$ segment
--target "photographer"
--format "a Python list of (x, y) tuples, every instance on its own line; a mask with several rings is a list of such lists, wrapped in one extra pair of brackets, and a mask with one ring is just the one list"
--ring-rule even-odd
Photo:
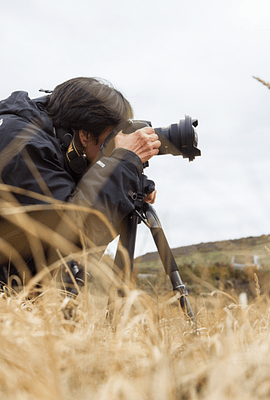
[[(37, 99), (31, 100), (26, 92), (20, 91), (12, 93), (10, 97), (0, 102), (0, 147), (1, 155), (0, 166), (1, 182), (62, 201), (94, 209), (102, 212), (117, 231), (121, 222), (135, 207), (129, 193), (137, 191), (144, 163), (159, 152), (160, 141), (152, 128), (146, 127), (127, 135), (121, 132), (121, 128), (128, 119), (132, 118), (133, 112), (129, 103), (120, 92), (107, 83), (94, 78), (74, 78), (57, 86), (52, 93)], [(98, 220), (88, 218), (86, 222), (83, 217), (76, 215), (75, 219), (85, 230), (93, 242), (98, 245), (106, 241), (106, 231), (98, 225)], [(39, 204), (44, 202), (28, 194), (14, 193), (15, 198), (23, 205)], [(113, 148), (110, 154), (101, 151), (104, 142), (115, 133)], [(156, 192), (152, 192), (145, 200), (152, 203), (155, 199)], [(55, 219), (55, 226), (60, 222)]]

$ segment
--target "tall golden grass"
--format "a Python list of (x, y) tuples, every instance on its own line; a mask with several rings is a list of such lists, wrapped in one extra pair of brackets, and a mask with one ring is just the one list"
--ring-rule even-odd
[[(258, 295), (250, 305), (240, 305), (237, 300), (221, 292), (204, 293), (190, 300), (196, 313), (196, 322), (192, 323), (185, 318), (177, 300), (169, 296), (153, 297), (133, 287), (128, 290), (125, 298), (119, 298), (114, 307), (115, 314), (112, 319), (108, 319), (107, 312), (108, 293), (105, 288), (111, 279), (107, 277), (103, 290), (82, 291), (77, 298), (69, 297), (52, 283), (43, 289), (40, 294), (31, 299), (25, 297), (22, 292), (18, 293), (7, 291), (3, 292), (0, 299), (0, 339), (0, 399), (9, 399), (163, 399), (259, 399), (268, 398), (270, 394), (270, 381), (269, 298), (261, 296), (257, 281)], [(102, 274), (106, 275), (107, 271), (101, 264)]]
[[(75, 254), (91, 273), (92, 281), (82, 289), (77, 297), (69, 296), (54, 279), (43, 279), (68, 259), (59, 255), (59, 261), (43, 269), (23, 287), (16, 291), (7, 286), (2, 291), (0, 299), (0, 398), (4, 400), (90, 399), (105, 400), (184, 399), (262, 399), (270, 397), (270, 378), (269, 297), (261, 293), (259, 280), (256, 274), (252, 277), (256, 295), (250, 304), (240, 303), (236, 295), (202, 285), (198, 295), (189, 297), (196, 319), (193, 323), (185, 317), (179, 304), (179, 299), (170, 292), (149, 294), (136, 287), (136, 282), (123, 281), (121, 274), (112, 271), (112, 266), (104, 258), (100, 260), (93, 258), (93, 253), (84, 248)], [(116, 288), (122, 286), (126, 296), (118, 297)], [(6, 216), (10, 207), (1, 207), (1, 213)], [(43, 282), (41, 289), (34, 291), (37, 282)], [(13, 206), (12, 214), (19, 213), (18, 205)], [(59, 248), (64, 245), (59, 238)], [(108, 300), (110, 296), (110, 308), (108, 313)], [(57, 235), (54, 243), (57, 248)], [(38, 229), (33, 232), (38, 236)]]

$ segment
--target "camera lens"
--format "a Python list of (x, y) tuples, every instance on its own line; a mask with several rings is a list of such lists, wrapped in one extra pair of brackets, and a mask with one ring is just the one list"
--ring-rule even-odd
[(185, 158), (189, 158), (189, 161), (193, 161), (196, 156), (201, 156), (201, 151), (197, 148), (198, 142), (198, 137), (195, 128), (198, 124), (198, 120), (192, 120), (190, 116), (185, 116), (185, 119), (180, 120), (178, 124), (172, 124), (168, 127), (160, 128), (155, 128), (155, 132), (159, 137), (161, 144), (159, 151), (160, 155), (164, 154), (181, 155)]

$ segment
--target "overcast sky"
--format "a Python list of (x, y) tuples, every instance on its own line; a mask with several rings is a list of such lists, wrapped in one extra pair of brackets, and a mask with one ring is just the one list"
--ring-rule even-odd
[[(256, 76), (270, 83), (269, 22), (270, 0), (228, 0), (224, 1), (208, 0), (138, 0), (134, 2), (127, 0), (75, 0), (46, 0), (10, 0), (1, 4), (0, 42), (1, 46), (1, 76), (0, 99), (6, 98), (14, 90), (26, 90), (31, 97), (38, 97), (40, 88), (52, 89), (59, 83), (76, 76), (95, 76), (105, 78), (123, 92), (133, 106), (136, 118), (150, 120), (154, 127), (165, 126), (176, 122), (188, 115), (199, 120), (197, 131), (202, 155), (191, 162), (181, 157), (165, 156), (154, 157), (145, 171), (147, 176), (155, 181), (158, 192), (158, 196), (155, 207), (171, 247), (228, 239), (233, 239), (270, 233), (270, 192), (269, 181), (270, 153), (270, 122), (269, 118), (270, 90), (252, 77)], [(152, 238), (147, 230), (140, 226), (138, 231), (136, 255), (155, 250)]]

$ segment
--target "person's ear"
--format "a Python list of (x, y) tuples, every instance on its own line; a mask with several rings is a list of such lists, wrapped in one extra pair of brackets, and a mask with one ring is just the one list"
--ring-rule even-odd
[(87, 146), (87, 144), (91, 141), (91, 137), (90, 133), (84, 130), (79, 130), (79, 138), (81, 143), (83, 147), (83, 148)]

